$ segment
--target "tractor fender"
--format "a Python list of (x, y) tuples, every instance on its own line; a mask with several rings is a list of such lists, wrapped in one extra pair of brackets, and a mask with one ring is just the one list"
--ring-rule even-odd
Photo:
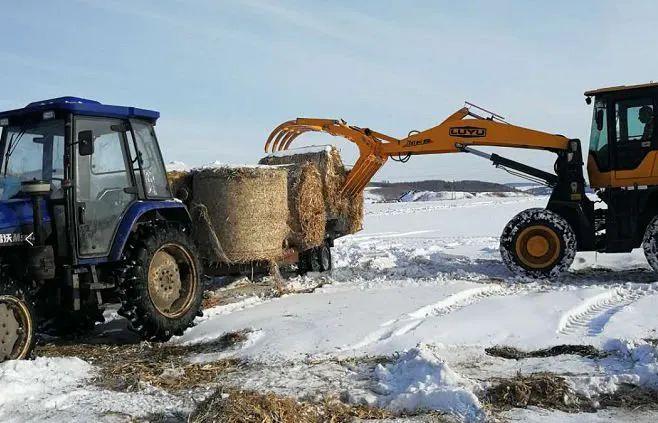
[(127, 241), (131, 233), (138, 223), (145, 220), (158, 217), (177, 222), (187, 225), (191, 225), (191, 218), (188, 210), (184, 203), (176, 200), (168, 200), (164, 201), (137, 201), (130, 206), (122, 218), (116, 233), (111, 251), (110, 252), (109, 261), (115, 261), (120, 260)]

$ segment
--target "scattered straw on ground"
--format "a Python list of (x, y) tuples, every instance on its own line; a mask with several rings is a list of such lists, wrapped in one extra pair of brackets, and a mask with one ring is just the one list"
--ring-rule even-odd
[(509, 359), (517, 359), (536, 358), (551, 357), (570, 354), (590, 358), (602, 358), (608, 355), (608, 354), (599, 350), (593, 346), (589, 345), (559, 345), (554, 347), (530, 351), (525, 351), (509, 346), (496, 346), (484, 349), (488, 355)]
[(279, 396), (272, 393), (261, 393), (225, 388), (218, 390), (211, 396), (199, 405), (189, 418), (189, 422), (200, 423), (220, 422), (227, 423), (328, 423), (350, 422), (356, 419), (381, 419), (393, 417), (387, 410), (361, 405), (348, 405), (334, 398), (327, 398), (319, 403), (298, 401), (291, 397)]
[(487, 390), (484, 396), (485, 402), (498, 409), (523, 408), (530, 406), (567, 411), (578, 411), (582, 408), (583, 398), (574, 393), (565, 379), (552, 373), (542, 372), (526, 375), (518, 374), (512, 379), (497, 379), (492, 387)]
[(37, 347), (36, 355), (53, 357), (74, 356), (89, 362), (99, 368), (99, 373), (94, 382), (103, 388), (120, 391), (135, 391), (145, 384), (169, 390), (187, 389), (212, 383), (219, 374), (241, 366), (241, 362), (234, 359), (225, 359), (207, 363), (197, 364), (188, 363), (185, 359), (189, 354), (222, 351), (246, 340), (246, 332), (234, 332), (226, 334), (214, 343), (195, 346), (174, 346), (144, 343), (127, 345), (81, 344), (50, 344)]
[(601, 395), (598, 399), (599, 407), (604, 408), (610, 407), (623, 408), (635, 410), (653, 410), (658, 409), (658, 391), (651, 389), (634, 385), (626, 384), (621, 384), (614, 393), (606, 393)]

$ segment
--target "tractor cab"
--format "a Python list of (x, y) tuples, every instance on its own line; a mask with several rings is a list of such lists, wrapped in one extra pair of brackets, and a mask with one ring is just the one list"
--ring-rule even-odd
[(604, 88), (585, 92), (589, 104), (593, 101), (594, 105), (587, 168), (592, 188), (647, 186), (658, 184), (658, 167), (655, 162), (658, 146), (655, 124), (655, 114), (658, 98), (658, 83)]
[(202, 293), (200, 267), (191, 233), (191, 218), (184, 204), (173, 199), (167, 182), (165, 168), (154, 130), (159, 112), (131, 107), (115, 106), (75, 97), (63, 97), (31, 103), (24, 108), (0, 112), (0, 328), (9, 328), (0, 332), (0, 361), (23, 358), (29, 355), (37, 328), (62, 335), (93, 329), (95, 322), (103, 320), (103, 304), (120, 300), (119, 314), (129, 319), (130, 327), (146, 340), (161, 341), (182, 333), (199, 313)]
[[(132, 205), (140, 201), (171, 199), (162, 158), (153, 127), (159, 116), (158, 112), (128, 107), (103, 105), (95, 101), (72, 97), (63, 97), (28, 104), (25, 108), (0, 113), (1, 136), (0, 141), (0, 208), (4, 211), (0, 216), (0, 240), (7, 244), (18, 244), (31, 241), (36, 232), (42, 231), (44, 237), (55, 236), (53, 246), (60, 257), (68, 257), (71, 265), (89, 258), (108, 258), (121, 219)], [(38, 222), (33, 219), (32, 196), (27, 192), (37, 181), (43, 189), (39, 198), (42, 203), (41, 218)]]

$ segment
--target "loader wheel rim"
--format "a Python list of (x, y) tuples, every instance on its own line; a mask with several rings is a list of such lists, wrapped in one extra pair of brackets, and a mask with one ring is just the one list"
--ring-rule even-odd
[(535, 225), (523, 229), (519, 234), (516, 240), (515, 246), (516, 254), (519, 259), (525, 266), (535, 269), (542, 269), (550, 267), (555, 263), (559, 256), (561, 248), (559, 237), (555, 231), (548, 226), (540, 225)]
[(169, 318), (177, 318), (188, 312), (191, 307), (198, 287), (197, 275), (195, 263), (187, 250), (179, 244), (170, 243), (161, 246), (153, 255), (149, 266), (148, 279), (148, 291), (151, 301), (159, 313)]
[(0, 361), (20, 359), (26, 358), (29, 353), (33, 335), (33, 323), (30, 311), (27, 305), (24, 301), (17, 297), (9, 295), (0, 295)]

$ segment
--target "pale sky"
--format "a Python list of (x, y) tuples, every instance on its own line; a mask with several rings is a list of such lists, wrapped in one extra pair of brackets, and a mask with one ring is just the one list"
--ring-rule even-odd
[[(658, 19), (653, 1), (487, 1), (477, 2), (431, 1), (143, 1), (99, 0), (77, 1), (3, 1), (0, 56), (4, 58), (0, 72), (0, 109), (19, 108), (32, 101), (67, 95), (86, 97), (106, 103), (154, 109), (162, 113), (157, 129), (165, 158), (199, 166), (209, 162), (254, 163), (263, 155), (262, 147), (269, 132), (281, 122), (300, 116), (344, 119), (350, 123), (403, 138), (411, 129), (423, 130), (439, 123), (468, 100), (504, 115), (511, 123), (587, 141), (592, 111), (582, 95), (585, 90), (604, 86), (643, 83), (658, 79)], [(414, 157), (408, 164), (388, 163), (375, 179), (405, 180), (430, 178), (511, 181), (519, 180), (493, 168), (487, 161), (460, 153), (441, 156)], [(553, 156), (547, 153), (506, 149), (497, 152), (546, 169), (552, 168)], [(354, 162), (356, 147), (346, 142), (338, 142), (347, 163)], [(298, 138), (296, 146), (333, 142), (333, 137)]]

